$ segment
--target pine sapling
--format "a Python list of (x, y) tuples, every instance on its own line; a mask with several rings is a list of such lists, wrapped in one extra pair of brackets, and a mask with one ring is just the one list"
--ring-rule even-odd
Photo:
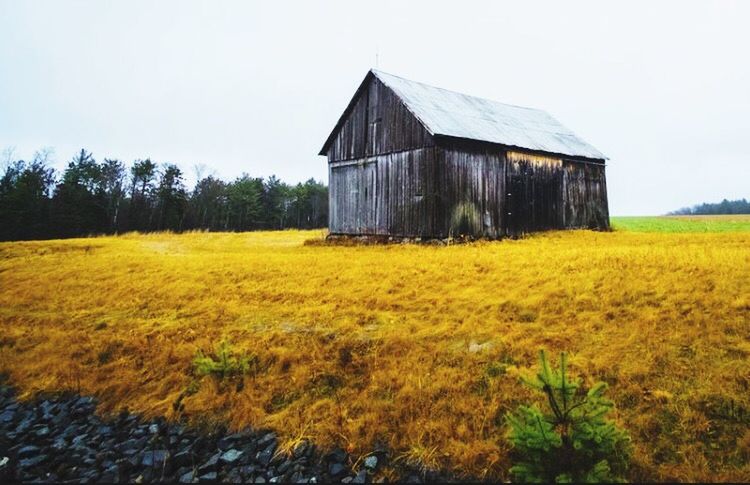
[(600, 381), (584, 393), (579, 378), (571, 379), (567, 374), (567, 357), (565, 353), (561, 354), (559, 371), (551, 368), (544, 351), (540, 351), (541, 371), (534, 377), (522, 377), (523, 383), (544, 393), (545, 408), (544, 412), (536, 405), (529, 406), (521, 405), (516, 411), (506, 416), (509, 427), (507, 436), (513, 446), (516, 460), (510, 471), (516, 480), (526, 482), (603, 482), (623, 481), (630, 454), (630, 441), (626, 432), (618, 428), (606, 416), (614, 407), (613, 402), (603, 396), (608, 386)]

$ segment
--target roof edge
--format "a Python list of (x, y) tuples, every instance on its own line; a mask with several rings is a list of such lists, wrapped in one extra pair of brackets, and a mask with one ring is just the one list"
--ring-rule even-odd
[(604, 156), (601, 158), (589, 157), (580, 155), (576, 155), (540, 150), (531, 148), (488, 141), (442, 134), (434, 134), (435, 139), (438, 143), (444, 140), (453, 140), (461, 142), (483, 145), (489, 145), (499, 147), (503, 149), (557, 157), (562, 159), (573, 160), (581, 160), (589, 162), (597, 162), (604, 164), (611, 158)]
[(318, 155), (322, 156), (326, 155), (329, 147), (335, 136), (345, 121), (348, 115), (354, 106), (356, 101), (369, 80), (375, 76), (374, 70), (370, 69), (360, 84), (331, 131), (318, 154)]

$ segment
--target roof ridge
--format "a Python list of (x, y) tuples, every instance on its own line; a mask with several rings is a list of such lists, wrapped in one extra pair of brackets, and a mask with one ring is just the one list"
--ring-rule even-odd
[(477, 96), (445, 88), (406, 78), (405, 77), (393, 74), (377, 69), (371, 68), (370, 71), (377, 77), (382, 80), (379, 75), (380, 74), (400, 79), (407, 82), (421, 85), (432, 89), (436, 89), (442, 91), (484, 101), (488, 101), (510, 107), (541, 112), (550, 115), (544, 109), (536, 108), (498, 101), (494, 99)]

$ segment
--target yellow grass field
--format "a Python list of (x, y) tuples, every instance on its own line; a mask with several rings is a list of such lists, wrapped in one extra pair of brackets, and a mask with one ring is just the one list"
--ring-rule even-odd
[[(0, 244), (0, 368), (27, 398), (40, 391), (74, 390), (97, 396), (104, 412), (122, 409), (177, 417), (175, 403), (181, 398), (185, 413), (240, 427), (249, 425), (277, 429), (287, 441), (308, 436), (324, 447), (339, 444), (359, 455), (386, 444), (400, 461), (493, 479), (508, 479), (509, 461), (503, 414), (535, 396), (518, 384), (518, 370), (535, 366), (538, 349), (571, 352), (571, 368), (589, 383), (604, 379), (617, 406), (616, 421), (630, 432), (635, 448), (630, 480), (750, 481), (750, 232), (663, 233), (620, 230), (609, 233), (581, 231), (547, 233), (516, 241), (485, 242), (445, 247), (412, 245), (352, 246), (304, 245), (306, 240), (323, 238), (320, 230), (229, 234), (160, 234)], [(225, 338), (237, 352), (257, 356), (258, 372), (245, 378), (244, 387), (218, 385), (214, 379), (193, 377), (192, 362), (198, 350), (210, 352)]]

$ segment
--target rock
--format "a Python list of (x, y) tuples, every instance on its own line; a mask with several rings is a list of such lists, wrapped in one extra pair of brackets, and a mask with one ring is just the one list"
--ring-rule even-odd
[(198, 468), (198, 473), (204, 474), (216, 470), (219, 459), (221, 455), (221, 451), (212, 456)]
[(352, 480), (351, 483), (362, 484), (366, 483), (367, 471), (366, 469), (361, 469), (357, 474)]
[(347, 459), (347, 455), (346, 451), (340, 448), (336, 448), (326, 455), (326, 460), (330, 462), (343, 462)]
[(159, 425), (155, 423), (150, 425), (149, 425), (148, 429), (149, 433), (154, 434), (158, 434), (159, 432)]
[(282, 475), (291, 467), (292, 463), (290, 460), (286, 459), (277, 467), (277, 472)]
[(276, 441), (276, 434), (272, 432), (269, 432), (263, 436), (257, 441), (257, 445), (259, 448), (263, 448), (270, 444), (271, 443)]
[(189, 471), (184, 473), (180, 475), (179, 480), (180, 483), (192, 483), (194, 480), (195, 474), (196, 473), (192, 470)]
[(342, 475), (346, 472), (346, 470), (345, 466), (341, 463), (334, 462), (329, 465), (328, 470), (329, 474), (333, 477), (338, 477)]
[(220, 456), (220, 460), (224, 463), (230, 464), (235, 462), (242, 456), (243, 452), (232, 448), (226, 451)]
[(78, 435), (73, 438), (72, 443), (72, 447), (77, 448), (83, 446), (84, 441), (88, 438), (88, 433), (83, 433), (85, 434)]
[(15, 412), (10, 410), (7, 410), (0, 414), (0, 422), (7, 423), (13, 421), (13, 420), (15, 416)]
[(193, 456), (192, 452), (185, 450), (187, 451), (182, 451), (174, 455), (172, 459), (174, 466), (179, 467), (191, 466), (193, 463)]
[(213, 472), (209, 472), (202, 475), (198, 478), (199, 482), (216, 482), (218, 477), (216, 472), (214, 470)]
[(18, 468), (29, 468), (34, 467), (44, 462), (48, 459), (48, 455), (40, 454), (33, 457), (26, 459), (20, 460), (18, 464)]
[(40, 438), (48, 436), (50, 434), (50, 430), (48, 426), (43, 426), (35, 431), (35, 435)]
[(247, 465), (240, 468), (240, 472), (243, 477), (247, 480), (256, 472), (257, 468), (256, 466), (252, 465)]
[(234, 443), (235, 440), (229, 437), (224, 437), (220, 439), (219, 439), (217, 443), (217, 448), (220, 450), (225, 451), (233, 447)]
[(26, 418), (21, 420), (15, 429), (15, 432), (19, 434), (21, 433), (25, 433), (31, 426), (32, 422), (31, 418)]
[(32, 445), (28, 445), (21, 448), (16, 452), (16, 456), (20, 459), (28, 458), (36, 455), (40, 452), (40, 448)]
[(259, 476), (255, 478), (254, 483), (266, 483), (266, 479), (264, 477), (260, 476)]
[(292, 452), (293, 457), (298, 458), (305, 456), (305, 454), (309, 445), (307, 441), (303, 440), (304, 441), (299, 442), (294, 448)]
[(142, 458), (141, 463), (144, 467), (156, 467), (160, 468), (164, 466), (167, 461), (170, 453), (166, 450), (161, 449), (157, 450), (148, 451), (142, 454)]
[(378, 460), (377, 456), (373, 455), (372, 455), (365, 457), (364, 464), (365, 468), (366, 468), (370, 470), (374, 470), (376, 469), (378, 464)]
[(348, 476), (341, 480), (341, 483), (351, 483), (352, 481), (352, 477)]
[(236, 483), (242, 483), (242, 478), (240, 472), (237, 468), (233, 468), (227, 473), (226, 477), (222, 480), (223, 482)]
[(262, 466), (267, 467), (273, 457), (273, 452), (266, 450), (265, 450), (258, 452), (256, 455), (256, 459)]

